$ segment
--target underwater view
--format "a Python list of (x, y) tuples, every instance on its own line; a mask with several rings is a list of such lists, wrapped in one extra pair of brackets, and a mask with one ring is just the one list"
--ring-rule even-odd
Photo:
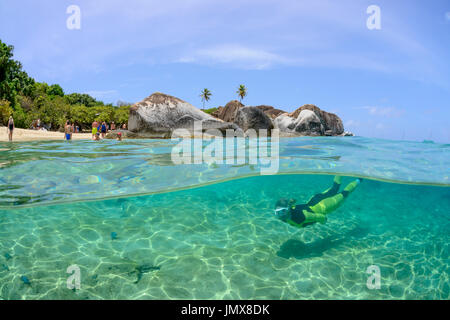
[[(162, 140), (93, 141), (0, 143), (0, 299), (319, 299), (449, 299), (450, 181), (450, 145), (425, 142), (394, 141), (356, 137), (280, 138), (278, 174), (260, 175), (262, 164), (222, 164), (218, 163), (174, 164), (170, 158), (176, 141)], [(275, 213), (276, 202), (284, 198), (303, 204), (331, 187), (336, 176), (341, 176), (342, 187), (358, 182), (339, 207), (327, 216), (326, 222), (298, 228), (279, 219)], [(368, 286), (369, 266), (378, 266), (380, 275), (378, 289)], [(71, 265), (80, 270), (80, 288), (68, 289)], [(244, 147), (248, 153), (251, 147), (248, 143)]]

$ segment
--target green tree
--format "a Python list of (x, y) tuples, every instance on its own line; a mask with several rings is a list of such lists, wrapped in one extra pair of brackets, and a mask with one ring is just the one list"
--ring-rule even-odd
[(13, 109), (11, 108), (10, 103), (8, 100), (0, 100), (0, 124), (5, 125), (7, 125), (9, 118), (13, 113)]
[(21, 63), (13, 59), (12, 60), (14, 48), (13, 46), (7, 45), (0, 40), (0, 99), (7, 99), (14, 108), (15, 105), (16, 95), (20, 93), (27, 95), (31, 94), (34, 84), (34, 79), (30, 78), (22, 69)]
[(111, 104), (106, 105), (87, 94), (73, 93), (66, 96), (62, 87), (58, 84), (54, 84), (50, 86), (44, 82), (36, 82), (23, 71), (21, 63), (17, 61), (13, 60), (13, 46), (9, 46), (0, 41), (0, 122), (4, 123), (7, 119), (12, 114), (14, 118), (15, 126), (21, 128), (29, 128), (35, 119), (40, 119), (43, 124), (50, 125), (53, 130), (62, 128), (67, 120), (73, 121), (85, 128), (89, 128), (94, 120), (111, 122), (124, 123), (128, 122), (129, 110), (130, 105), (125, 105), (116, 107)]
[(237, 93), (239, 97), (241, 102), (242, 102), (242, 101), (247, 95), (247, 89), (244, 85), (240, 85), (236, 93)]
[(94, 112), (90, 112), (89, 108), (83, 105), (73, 105), (75, 106), (71, 106), (71, 120), (75, 122), (82, 127), (90, 128), (89, 127), (89, 126), (94, 120), (94, 116), (95, 116)]
[(212, 94), (209, 89), (206, 88), (201, 92), (200, 96), (203, 103), (203, 110), (205, 106), (205, 102), (209, 101), (211, 96), (212, 96)]
[(105, 106), (98, 106), (94, 107), (94, 109), (96, 113), (95, 120), (101, 122), (105, 121), (106, 122), (110, 122), (114, 120), (114, 107), (113, 107), (109, 105)]
[(114, 109), (114, 122), (117, 124), (121, 124), (128, 123), (129, 114), (130, 110), (130, 105), (125, 105), (127, 106), (121, 106)]
[(25, 112), (20, 105), (16, 105), (15, 109), (13, 113), (14, 123), (15, 127), (20, 128), (29, 128), (32, 122), (33, 118), (32, 114), (28, 112)]
[(52, 84), (54, 85), (49, 86), (46, 93), (51, 96), (57, 96), (64, 97), (64, 92), (61, 86), (57, 84)]
[(103, 102), (98, 101), (89, 95), (87, 94), (71, 93), (73, 94), (65, 95), (65, 98), (69, 104), (74, 105), (84, 105), (88, 107), (98, 106), (99, 105), (103, 105)]

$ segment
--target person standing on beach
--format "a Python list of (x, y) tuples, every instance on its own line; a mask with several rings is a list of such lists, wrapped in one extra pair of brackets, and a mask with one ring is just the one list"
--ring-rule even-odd
[(72, 137), (73, 129), (72, 125), (71, 125), (69, 120), (67, 120), (65, 127), (65, 139), (68, 141), (70, 141)]
[(72, 141), (73, 132), (74, 134), (75, 131), (75, 123), (72, 123), (71, 128), (71, 132), (70, 137)]
[(102, 139), (104, 139), (107, 132), (107, 129), (106, 124), (103, 120), (101, 127), (101, 133)]
[(111, 124), (110, 128), (112, 129), (110, 130), (115, 130), (116, 128), (114, 121), (112, 121)]
[(12, 141), (13, 131), (15, 127), (14, 125), (14, 121), (12, 116), (10, 116), (8, 122), (7, 129), (8, 133), (9, 141)]
[(98, 130), (98, 127), (99, 125), (97, 121), (94, 121), (92, 124), (92, 138), (95, 138), (95, 136)]

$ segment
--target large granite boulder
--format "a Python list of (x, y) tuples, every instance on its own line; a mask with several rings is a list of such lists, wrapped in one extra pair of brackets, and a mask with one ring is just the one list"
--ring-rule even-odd
[(284, 113), (286, 114), (282, 114), (275, 119), (274, 119), (273, 123), (275, 128), (280, 130), (280, 132), (294, 132), (296, 125), (295, 120), (296, 122), (296, 119), (290, 116), (288, 115), (290, 114)]
[(211, 115), (212, 116), (216, 118), (219, 118), (220, 120), (219, 116), (223, 111), (224, 107), (223, 106), (219, 106), (214, 112), (210, 113)]
[(133, 105), (130, 109), (130, 113), (128, 125), (129, 131), (134, 133), (139, 137), (154, 137), (169, 138), (174, 130), (183, 128), (193, 132), (195, 121), (201, 121), (203, 131), (210, 129), (217, 129), (224, 133), (226, 129), (237, 129), (237, 126), (232, 123), (228, 123), (207, 114), (188, 103), (178, 98), (172, 96), (157, 92), (140, 102)]
[(275, 128), (279, 129), (283, 133), (290, 133), (298, 135), (304, 135), (311, 136), (324, 135), (324, 128), (319, 118), (313, 111), (309, 110), (304, 110), (299, 113), (297, 118), (292, 117), (288, 114), (283, 114), (279, 116), (274, 120), (274, 124)]
[(274, 119), (278, 117), (280, 115), (286, 113), (285, 111), (278, 109), (275, 108), (271, 106), (265, 105), (260, 105), (255, 107), (261, 110), (268, 116), (272, 119)]
[(293, 112), (279, 115), (274, 121), (275, 128), (279, 129), (281, 133), (293, 134), (302, 136), (315, 135), (337, 136), (344, 134), (344, 127), (341, 119), (337, 115), (326, 112), (313, 105), (304, 105)]
[[(213, 116), (227, 122), (234, 122), (237, 114), (238, 110), (244, 107), (242, 103), (236, 100), (233, 100), (226, 104), (225, 107), (219, 106), (217, 110), (211, 114)], [(266, 105), (260, 105), (255, 107), (263, 111), (269, 118), (274, 119), (280, 115), (287, 112), (282, 110), (274, 108), (274, 107)]]
[(237, 112), (234, 123), (241, 128), (245, 133), (249, 129), (253, 129), (257, 131), (261, 129), (265, 129), (268, 130), (268, 134), (270, 134), (270, 130), (274, 128), (272, 121), (262, 110), (256, 107), (241, 107)]
[(299, 108), (289, 115), (294, 118), (297, 119), (300, 114), (303, 110), (310, 110), (314, 112), (320, 120), (322, 125), (324, 129), (323, 133), (329, 135), (335, 136), (338, 135), (342, 135), (344, 132), (344, 128), (342, 120), (336, 115), (322, 110), (316, 106), (311, 104), (307, 104)]
[(236, 100), (233, 100), (226, 104), (225, 107), (219, 107), (212, 115), (217, 118), (226, 122), (235, 122), (235, 120), (238, 110), (244, 106), (242, 103)]
[(324, 127), (322, 124), (320, 119), (313, 111), (305, 109), (301, 111), (295, 122), (295, 127), (294, 131), (302, 134), (310, 136), (315, 135), (319, 135), (319, 136), (324, 134)]

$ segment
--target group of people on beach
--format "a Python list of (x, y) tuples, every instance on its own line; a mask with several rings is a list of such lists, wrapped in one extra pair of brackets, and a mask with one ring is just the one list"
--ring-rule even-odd
[[(126, 130), (127, 128), (126, 124), (120, 125), (116, 127), (116, 125), (113, 121), (109, 126), (104, 120), (101, 124), (97, 121), (92, 122), (92, 140), (98, 141), (99, 140), (104, 139), (108, 131), (111, 130), (121, 129)], [(77, 125), (69, 120), (67, 120), (64, 129), (64, 139), (68, 141), (72, 140), (73, 133), (81, 132), (81, 127)], [(12, 116), (10, 116), (7, 123), (7, 133), (10, 142), (13, 138), (13, 134), (15, 127), (14, 120)], [(33, 128), (38, 129), (42, 128), (40, 119), (39, 119), (33, 123)], [(118, 131), (117, 136), (117, 140), (122, 142), (122, 133)]]
[[(92, 140), (97, 141), (98, 141), (105, 138), (109, 130), (116, 130), (116, 126), (114, 122), (113, 122), (109, 126), (104, 120), (101, 124), (97, 121), (92, 122)], [(72, 135), (75, 131), (75, 125), (73, 124), (68, 120), (65, 125), (64, 132), (65, 132), (65, 136), (64, 137), (66, 141), (72, 140)], [(118, 141), (122, 141), (122, 133), (118, 131), (117, 135), (117, 139)], [(123, 124), (122, 129), (126, 130), (126, 124)]]
[[(97, 121), (92, 122), (92, 139), (95, 141), (99, 141), (100, 139), (104, 139), (106, 135), (109, 130), (116, 130), (116, 125), (113, 120), (109, 126), (104, 120), (101, 124)], [(117, 135), (117, 139), (118, 141), (122, 141), (122, 133), (118, 131)], [(123, 130), (126, 130), (126, 124), (123, 124), (122, 127)]]

